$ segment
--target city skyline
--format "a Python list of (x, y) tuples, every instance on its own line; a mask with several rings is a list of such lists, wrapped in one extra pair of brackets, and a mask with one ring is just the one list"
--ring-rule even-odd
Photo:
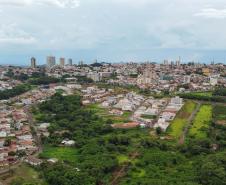
[[(0, 65), (20, 65), (25, 66), (29, 64), (31, 57), (35, 57), (37, 61), (38, 65), (46, 64), (46, 56), (55, 56), (58, 60), (62, 57), (68, 59), (72, 59), (74, 64), (78, 64), (80, 60), (85, 62), (83, 63), (89, 64), (93, 63), (96, 59), (99, 62), (115, 63), (119, 63), (123, 62), (124, 63), (131, 62), (142, 63), (147, 61), (152, 62), (159, 63), (163, 63), (165, 60), (174, 61), (178, 60), (178, 57), (181, 57), (181, 62), (184, 63), (192, 62), (204, 64), (211, 64), (212, 62), (217, 63), (221, 63), (226, 64), (226, 56), (224, 55), (226, 52), (222, 51), (214, 51), (215, 55), (208, 56), (209, 50), (204, 51), (200, 52), (204, 54), (198, 56), (201, 57), (198, 59), (191, 58), (190, 55), (193, 51), (184, 51), (179, 50), (179, 52), (173, 52), (171, 48), (168, 51), (164, 50), (163, 52), (160, 50), (155, 50), (155, 54), (147, 58), (141, 54), (136, 55), (136, 53), (131, 53), (135, 56), (127, 58), (120, 57), (121, 55), (112, 59), (113, 58), (104, 57), (103, 55), (99, 57), (92, 52), (91, 51), (86, 54), (86, 51), (80, 51), (76, 53), (74, 52), (41, 52), (44, 54), (38, 54), (33, 53), (29, 54), (0, 55)], [(172, 52), (174, 54), (168, 54)], [(182, 56), (181, 53), (185, 53)], [(198, 55), (197, 52), (194, 52)], [(154, 52), (149, 52), (152, 53)]]

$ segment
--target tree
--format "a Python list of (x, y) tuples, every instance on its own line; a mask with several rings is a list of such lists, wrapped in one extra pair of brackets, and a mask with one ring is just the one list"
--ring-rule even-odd
[(11, 144), (11, 138), (6, 138), (4, 142), (4, 146), (10, 146)]
[(109, 118), (106, 122), (107, 125), (109, 125), (113, 124), (113, 121), (110, 119)]
[(157, 127), (156, 130), (157, 135), (161, 135), (162, 133), (162, 129), (159, 127)]
[(199, 171), (200, 175), (199, 179), (202, 184), (205, 185), (225, 185), (226, 183), (226, 173), (225, 169), (221, 166), (220, 166), (213, 162), (209, 161), (204, 161), (204, 165), (203, 163)]

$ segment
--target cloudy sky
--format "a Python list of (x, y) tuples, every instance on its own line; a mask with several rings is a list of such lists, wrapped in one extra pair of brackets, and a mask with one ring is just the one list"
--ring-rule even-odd
[(72, 57), (74, 61), (83, 60), (90, 62), (97, 58), (100, 61), (116, 62), (125, 61), (143, 61), (147, 60), (161, 62), (164, 58), (174, 60), (181, 56), (184, 62), (193, 60), (201, 62), (209, 62), (214, 59), (217, 62), (226, 62), (226, 0), (134, 0), (0, 0), (0, 64), (24, 64), (29, 63), (29, 57), (34, 56), (38, 59), (39, 63), (44, 63), (46, 55), (50, 55)]

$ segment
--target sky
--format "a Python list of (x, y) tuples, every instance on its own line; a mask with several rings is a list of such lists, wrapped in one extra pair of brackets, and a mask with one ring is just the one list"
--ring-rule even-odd
[(0, 0), (0, 64), (11, 64), (24, 65), (29, 64), (32, 56), (36, 57), (39, 65), (45, 63), (46, 56), (53, 55), (58, 58), (61, 57), (72, 58), (76, 64), (80, 59), (90, 63), (97, 59), (98, 61), (113, 62), (129, 61), (140, 62), (146, 61), (161, 62), (165, 59), (172, 60), (176, 60), (181, 56), (183, 62), (187, 62), (192, 61), (209, 63), (212, 61), (226, 63), (226, 0), (133, 0)]

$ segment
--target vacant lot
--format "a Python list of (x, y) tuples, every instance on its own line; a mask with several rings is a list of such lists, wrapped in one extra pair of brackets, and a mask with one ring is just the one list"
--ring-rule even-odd
[(71, 162), (76, 162), (77, 156), (77, 150), (75, 148), (65, 147), (59, 147), (45, 146), (43, 151), (44, 152), (40, 154), (41, 159), (42, 158), (57, 158), (59, 160)]
[(210, 105), (202, 105), (193, 122), (191, 129), (189, 131), (189, 136), (193, 137), (197, 139), (201, 139), (207, 137), (207, 133), (206, 131), (208, 128), (211, 122), (212, 118), (212, 106)]
[(105, 120), (111, 119), (113, 122), (114, 123), (125, 123), (130, 121), (130, 116), (133, 114), (130, 112), (126, 111), (122, 114), (124, 115), (119, 116), (117, 115), (113, 115), (109, 113), (109, 109), (108, 108), (104, 108), (99, 105), (101, 104), (92, 104), (87, 106), (88, 109), (94, 111), (94, 112)]
[(20, 164), (16, 169), (12, 170), (12, 174), (7, 175), (4, 179), (4, 177), (0, 180), (3, 184), (7, 185), (12, 184), (27, 184), (31, 183), (37, 185), (46, 185), (48, 184), (44, 182), (44, 180), (39, 177), (39, 173), (31, 167), (29, 165), (25, 164)]
[(176, 116), (176, 117), (172, 122), (167, 132), (169, 135), (174, 137), (175, 138), (179, 138), (181, 135), (183, 131), (184, 126), (188, 123), (188, 120), (190, 116), (195, 109), (197, 104), (195, 102), (191, 101), (187, 101), (180, 111), (178, 113)]

